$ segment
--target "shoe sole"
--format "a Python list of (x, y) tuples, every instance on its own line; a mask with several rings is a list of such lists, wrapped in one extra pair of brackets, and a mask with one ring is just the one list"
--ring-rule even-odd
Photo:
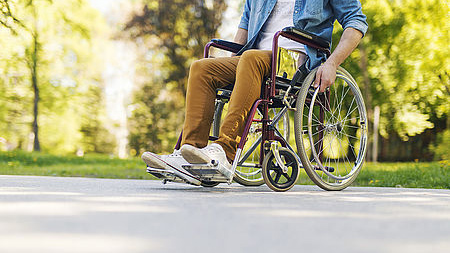
[(180, 151), (184, 159), (188, 162), (192, 164), (203, 164), (210, 163), (211, 161), (210, 157), (205, 154), (199, 149), (189, 145), (183, 145)]
[(164, 161), (157, 155), (150, 152), (145, 152), (141, 157), (147, 165), (149, 167), (159, 169), (164, 169), (174, 173), (179, 177), (189, 181), (190, 182), (194, 184), (198, 185), (201, 183), (199, 179), (188, 172), (186, 170), (178, 168)]
[(141, 157), (142, 160), (146, 163), (148, 167), (160, 169), (165, 169), (166, 166), (164, 162), (156, 157), (159, 156), (150, 152), (144, 152)]

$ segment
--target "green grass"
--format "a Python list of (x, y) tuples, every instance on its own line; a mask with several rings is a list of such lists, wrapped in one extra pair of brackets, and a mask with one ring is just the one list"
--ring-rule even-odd
[(0, 174), (5, 175), (27, 175), (50, 176), (77, 177), (108, 178), (141, 179), (154, 179), (156, 178), (145, 172), (145, 165), (139, 158), (123, 159), (111, 158), (105, 155), (88, 155), (84, 157), (70, 156), (58, 156), (46, 154), (22, 152), (20, 151), (12, 152), (0, 152)]
[[(5, 175), (28, 175), (51, 176), (80, 177), (109, 178), (140, 179), (154, 179), (156, 178), (146, 173), (144, 164), (139, 158), (125, 159), (110, 158), (104, 155), (88, 155), (84, 157), (70, 156), (56, 156), (47, 154), (20, 152), (22, 151), (16, 151), (12, 152), (0, 152), (0, 174)], [(352, 186), (394, 187), (423, 188), (450, 189), (450, 161), (442, 161), (440, 162), (388, 163), (366, 163), (357, 179)], [(305, 172), (301, 172), (299, 184), (312, 184)]]
[(362, 186), (400, 187), (411, 188), (425, 188), (446, 189), (450, 189), (450, 165), (449, 161), (442, 161), (440, 162), (424, 162), (402, 163), (368, 163), (364, 165), (363, 169), (353, 185)]
[[(440, 162), (418, 162), (396, 163), (365, 163), (360, 173), (352, 186), (388, 187), (419, 188), (450, 189), (450, 163), (447, 161), (442, 161)], [(300, 175), (298, 183), (301, 184), (313, 184), (304, 171)]]

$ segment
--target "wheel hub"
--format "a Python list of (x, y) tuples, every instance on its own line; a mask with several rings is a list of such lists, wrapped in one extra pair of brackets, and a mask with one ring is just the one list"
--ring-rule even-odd
[(343, 128), (342, 124), (340, 123), (342, 122), (338, 122), (336, 123), (330, 124), (326, 124), (324, 127), (326, 132), (330, 133), (335, 131), (338, 132), (342, 132)]
[(340, 122), (339, 121), (336, 125), (336, 128), (338, 132), (341, 132), (342, 130), (342, 126)]

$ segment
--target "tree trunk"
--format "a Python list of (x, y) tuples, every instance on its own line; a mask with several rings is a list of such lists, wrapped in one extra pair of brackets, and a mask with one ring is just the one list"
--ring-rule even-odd
[(38, 131), (39, 133), (38, 116), (38, 112), (39, 94), (39, 90), (37, 74), (38, 62), (38, 52), (39, 48), (38, 37), (37, 25), (36, 12), (35, 14), (35, 30), (33, 36), (34, 47), (32, 53), (31, 58), (31, 77), (32, 85), (34, 93), (34, 100), (33, 115), (34, 117), (32, 125), (34, 135), (34, 139), (33, 150), (36, 151), (40, 151), (40, 145)]
[(367, 110), (367, 117), (369, 122), (366, 122), (367, 129), (369, 134), (368, 135), (368, 141), (367, 145), (368, 149), (367, 156), (369, 159), (373, 159), (376, 150), (370, 148), (372, 145), (372, 140), (370, 137), (370, 133), (372, 129), (370, 122), (373, 118), (373, 111), (371, 97), (371, 88), (369, 75), (367, 67), (368, 67), (368, 59), (366, 49), (363, 41), (362, 40), (358, 47), (360, 51), (360, 60), (359, 65), (363, 79), (363, 95), (365, 103)]
[(373, 129), (373, 145), (372, 162), (375, 162), (375, 164), (378, 160), (378, 135), (380, 112), (380, 108), (379, 106), (375, 106), (374, 110)]

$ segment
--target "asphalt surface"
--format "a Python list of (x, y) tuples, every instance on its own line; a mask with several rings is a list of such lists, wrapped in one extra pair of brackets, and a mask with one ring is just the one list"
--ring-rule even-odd
[(450, 252), (450, 190), (351, 187), (341, 192), (326, 192), (314, 186), (296, 186), (288, 192), (282, 193), (273, 192), (266, 187), (245, 187), (235, 184), (206, 188), (177, 184), (164, 185), (157, 181), (43, 177), (15, 176), (0, 176), (0, 252), (200, 252), (420, 252)]

